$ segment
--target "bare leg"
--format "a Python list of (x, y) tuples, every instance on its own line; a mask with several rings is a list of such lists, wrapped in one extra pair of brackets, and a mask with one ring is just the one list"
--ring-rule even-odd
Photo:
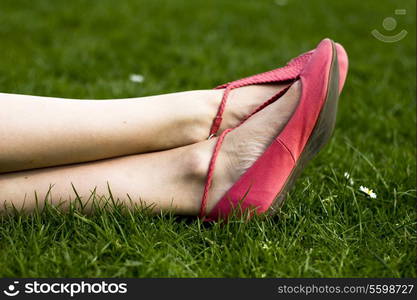
[[(167, 151), (135, 155), (69, 166), (58, 167), (12, 173), (0, 175), (0, 202), (12, 203), (19, 208), (24, 204), (25, 209), (32, 210), (35, 204), (35, 190), (40, 201), (45, 198), (52, 184), (51, 198), (54, 203), (75, 199), (75, 194), (71, 185), (73, 184), (82, 200), (88, 199), (91, 193), (96, 188), (96, 195), (107, 195), (107, 182), (112, 190), (113, 197), (129, 204), (129, 197), (134, 201), (142, 200), (144, 205), (155, 205), (155, 211), (164, 211), (172, 209), (178, 214), (196, 215), (199, 210), (201, 197), (208, 165), (216, 139), (212, 139)], [(284, 126), (296, 107), (299, 91), (297, 82), (283, 97), (256, 114), (241, 126), (237, 128), (227, 135), (218, 158), (208, 205), (209, 211), (222, 195), (253, 162), (264, 150), (274, 137)]]
[(67, 207), (69, 201), (74, 200), (78, 194), (84, 204), (94, 190), (97, 196), (108, 196), (108, 185), (115, 199), (119, 199), (129, 204), (130, 199), (139, 204), (141, 200), (146, 205), (155, 205), (155, 211), (174, 209), (177, 214), (194, 214), (197, 208), (197, 203), (194, 196), (198, 193), (201, 183), (196, 178), (196, 168), (194, 167), (196, 151), (184, 147), (158, 152), (127, 156), (99, 161), (83, 163), (75, 165), (46, 168), (28, 171), (17, 172), (0, 175), (0, 197), (2, 204), (5, 200), (7, 205), (12, 203), (16, 208), (23, 208), (30, 213), (35, 207), (37, 198), (41, 207), (45, 199), (51, 201), (53, 205), (62, 204), (63, 209)]
[[(132, 154), (169, 149), (201, 141), (207, 138), (212, 119), (216, 114), (223, 90), (202, 90), (139, 98), (111, 100), (77, 100), (6, 94), (0, 94), (0, 173), (28, 169), (89, 161)], [(238, 89), (231, 93), (226, 111), (222, 129), (237, 125), (239, 121), (261, 103), (278, 91), (283, 86), (264, 85), (266, 86), (251, 86)]]

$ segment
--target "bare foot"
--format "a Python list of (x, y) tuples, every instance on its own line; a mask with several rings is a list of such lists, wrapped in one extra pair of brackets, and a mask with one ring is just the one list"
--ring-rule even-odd
[[(225, 130), (225, 129), (235, 127), (247, 116), (252, 113), (255, 109), (280, 91), (288, 86), (287, 84), (266, 84), (262, 85), (252, 85), (239, 88), (233, 89), (228, 96), (226, 107), (223, 117), (223, 120), (218, 134)], [(224, 90), (224, 89), (217, 90), (219, 93), (219, 97), (221, 100)]]
[[(209, 213), (224, 194), (267, 148), (275, 137), (281, 132), (294, 112), (299, 100), (300, 94), (300, 85), (297, 80), (292, 86), (282, 97), (254, 115), (241, 125), (226, 135), (217, 160), (212, 185), (209, 194), (206, 212)], [(201, 179), (205, 179), (207, 172), (207, 166), (212, 154), (213, 148), (216, 142), (216, 138), (197, 144), (201, 155)], [(253, 94), (269, 92), (273, 94), (276, 93), (276, 89), (272, 92), (272, 86), (262, 92), (263, 86), (259, 91), (255, 91), (257, 86), (253, 86)], [(203, 192), (204, 184), (202, 184), (200, 198), (196, 201), (200, 201)], [(238, 102), (240, 99), (234, 99)], [(234, 95), (237, 98), (238, 94)]]

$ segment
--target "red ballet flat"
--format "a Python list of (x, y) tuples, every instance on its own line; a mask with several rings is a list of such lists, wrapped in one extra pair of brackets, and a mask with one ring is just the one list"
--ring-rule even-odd
[[(232, 129), (224, 130), (217, 140), (209, 166), (200, 209), (200, 217), (208, 221), (222, 218), (227, 219), (234, 208), (239, 208), (241, 212), (250, 209), (255, 213), (276, 212), (282, 205), (289, 190), (308, 161), (310, 161), (329, 140), (333, 131), (336, 117), (338, 98), (345, 81), (348, 67), (347, 54), (341, 45), (335, 43), (329, 39), (325, 39), (319, 43), (316, 49), (308, 52), (290, 61), (285, 67), (238, 80), (218, 87), (225, 89), (222, 101), (210, 132), (210, 136), (214, 136), (219, 129), (228, 94), (232, 89), (246, 85), (288, 81), (293, 82), (299, 79), (301, 88), (301, 95), (296, 109), (284, 128), (274, 139), (266, 150), (223, 196), (210, 212), (206, 211), (207, 200), (213, 176), (216, 160), (225, 137)], [(288, 87), (263, 103), (254, 113), (280, 98), (290, 88)]]

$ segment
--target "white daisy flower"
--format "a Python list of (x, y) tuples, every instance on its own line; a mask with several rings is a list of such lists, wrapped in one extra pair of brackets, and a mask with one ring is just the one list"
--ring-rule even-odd
[(359, 191), (360, 191), (368, 196), (373, 199), (377, 198), (377, 196), (373, 191), (373, 190), (363, 186), (360, 186)]
[(131, 74), (129, 78), (130, 80), (131, 81), (136, 83), (140, 83), (144, 81), (144, 76), (139, 74)]

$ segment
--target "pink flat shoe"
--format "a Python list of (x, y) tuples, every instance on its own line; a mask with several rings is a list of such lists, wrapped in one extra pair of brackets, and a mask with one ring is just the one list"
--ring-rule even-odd
[[(216, 116), (213, 121), (209, 134), (209, 138), (210, 138), (216, 135), (220, 127), (222, 120), (222, 116), (224, 112), (230, 91), (236, 88), (251, 85), (271, 83), (292, 83), (298, 79), (305, 65), (313, 54), (315, 50), (311, 50), (302, 54), (288, 62), (286, 66), (266, 72), (237, 80), (218, 86), (214, 89), (225, 89)], [(344, 84), (346, 78), (348, 65), (347, 55), (343, 47), (339, 44), (335, 43), (339, 58), (340, 72), (339, 85), (340, 91)], [(290, 86), (288, 86), (267, 100), (250, 114), (244, 118), (241, 122), (242, 123), (252, 115), (276, 100), (282, 96), (288, 90)]]
[[(281, 207), (289, 190), (308, 161), (312, 159), (329, 140), (335, 125), (338, 98), (346, 78), (348, 65), (347, 54), (341, 45), (335, 43), (329, 39), (323, 39), (315, 50), (306, 53), (292, 60), (286, 67), (239, 80), (218, 87), (226, 88), (218, 114), (213, 123), (210, 135), (215, 134), (220, 126), (221, 118), (228, 93), (231, 89), (250, 84), (299, 80), (301, 84), (301, 94), (297, 108), (281, 132), (275, 138), (266, 150), (224, 195), (210, 212), (206, 212), (207, 199), (212, 180), (216, 160), (225, 137), (232, 129), (225, 130), (218, 138), (209, 166), (200, 209), (200, 217), (207, 221), (216, 220), (220, 218), (227, 219), (233, 209), (238, 208), (242, 211), (250, 209), (259, 214), (267, 212), (274, 213)], [(254, 113), (280, 98), (289, 87), (262, 104)]]

